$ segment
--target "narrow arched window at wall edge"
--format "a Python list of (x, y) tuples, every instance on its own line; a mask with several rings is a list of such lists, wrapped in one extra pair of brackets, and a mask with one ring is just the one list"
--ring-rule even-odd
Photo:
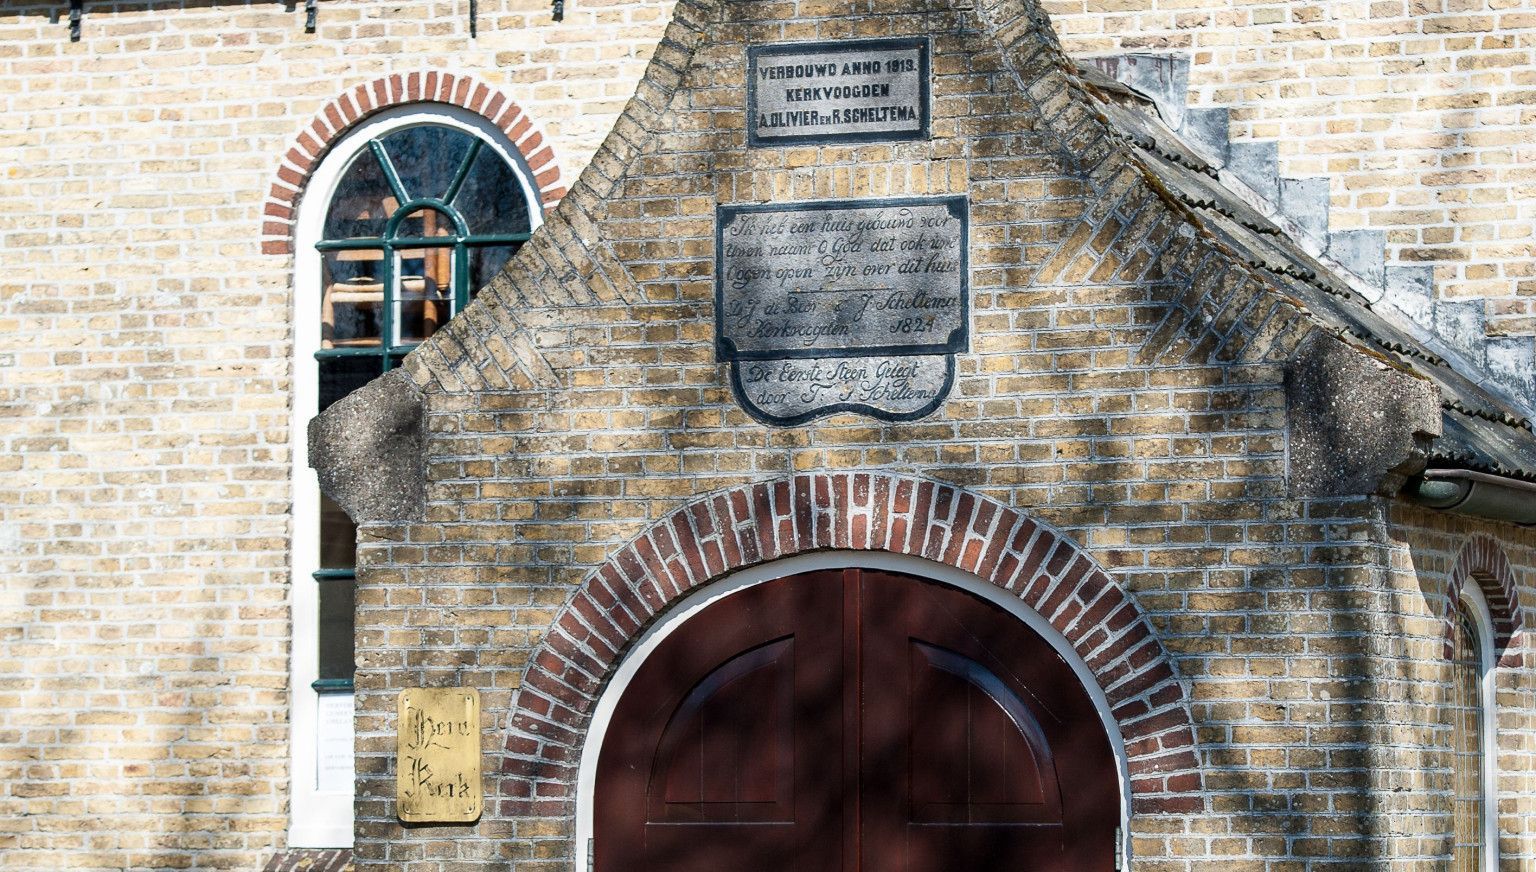
[[(445, 103), (397, 105), (364, 119), (334, 143), (306, 181), (294, 224), (294, 432), (301, 434), (314, 414), (391, 368), (464, 308), (542, 221), (540, 198), (525, 158), (507, 134), (480, 115)], [(289, 841), (290, 847), (346, 847), (352, 844), (352, 634), (355, 528), (340, 509), (320, 494), (302, 438), (295, 438), (293, 478), (291, 717), (291, 781)]]
[(1492, 614), (1477, 581), (1469, 577), (1459, 590), (1451, 612), (1452, 642), (1450, 701), (1452, 756), (1452, 872), (1496, 872), (1498, 865), (1496, 704)]

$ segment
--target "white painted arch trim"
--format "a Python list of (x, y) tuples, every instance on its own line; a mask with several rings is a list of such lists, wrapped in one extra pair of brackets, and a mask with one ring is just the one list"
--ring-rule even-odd
[(291, 431), (293, 444), (291, 573), (292, 643), (290, 661), (290, 806), (288, 846), (298, 848), (336, 848), (353, 846), (353, 791), (319, 791), (317, 784), (319, 703), (311, 684), (318, 676), (318, 588), (311, 574), (319, 568), (319, 486), (307, 454), (307, 426), (318, 410), (318, 365), (313, 354), (320, 348), (321, 258), (315, 247), (323, 231), (325, 214), (346, 169), (370, 140), (401, 129), (430, 124), (455, 128), (478, 138), (512, 167), (527, 204), (531, 230), (543, 223), (543, 209), (525, 158), (506, 134), (482, 116), (461, 107), (441, 103), (425, 102), (391, 107), (368, 117), (336, 142), (306, 181), (296, 214), (293, 290), (294, 350)]
[(1479, 740), (1482, 751), (1480, 778), (1483, 793), (1482, 822), (1484, 849), (1480, 872), (1499, 872), (1499, 831), (1498, 754), (1497, 733), (1498, 719), (1496, 685), (1497, 679), (1497, 661), (1493, 645), (1494, 627), (1491, 610), (1477, 579), (1468, 577), (1458, 594), (1476, 626), (1480, 663), (1482, 672), (1479, 684), (1479, 700), (1482, 728)]
[(828, 569), (860, 568), (899, 572), (947, 584), (976, 595), (1003, 608), (1041, 636), (1060, 654), (1092, 698), (1115, 757), (1119, 775), (1120, 837), (1117, 868), (1130, 868), (1129, 813), (1130, 803), (1128, 755), (1108, 701), (1089, 668), (1069, 642), (1046, 619), (1009, 592), (963, 570), (914, 556), (872, 551), (821, 551), (750, 566), (709, 584), (681, 601), (641, 635), (598, 699), (582, 751), (578, 773), (575, 865), (572, 872), (587, 872), (590, 863), (589, 848), (593, 834), (593, 801), (598, 757), (616, 705), (643, 663), (671, 633), (716, 601), (749, 587), (795, 574)]

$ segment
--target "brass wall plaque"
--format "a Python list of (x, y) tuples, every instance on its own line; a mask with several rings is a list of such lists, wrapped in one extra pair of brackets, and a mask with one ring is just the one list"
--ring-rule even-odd
[(478, 691), (472, 688), (408, 688), (401, 691), (398, 702), (397, 747), (397, 816), (403, 822), (472, 822), (480, 816), (482, 808), (480, 733), (480, 703)]

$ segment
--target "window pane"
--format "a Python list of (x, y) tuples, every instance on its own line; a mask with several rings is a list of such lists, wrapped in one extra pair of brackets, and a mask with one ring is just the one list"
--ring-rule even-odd
[(437, 238), (450, 238), (456, 236), (456, 228), (452, 219), (449, 215), (432, 208), (422, 208), (405, 215), (400, 221), (393, 234), (392, 239)]
[(349, 569), (355, 567), (356, 542), (357, 528), (342, 508), (322, 493), (321, 498), (320, 563), (321, 569)]
[(409, 128), (391, 133), (379, 140), (388, 155), (409, 199), (441, 198), (447, 191), (473, 140), (471, 136), (453, 128), (432, 125)]
[(511, 168), (492, 148), (481, 148), (471, 167), (470, 172), (452, 204), (464, 218), (471, 234), (480, 235), (522, 233), (528, 232), (530, 224), (527, 205), (521, 186)]
[(379, 345), (382, 334), (383, 300), (383, 251), (378, 249), (322, 252), (322, 348), (366, 347)]
[(1452, 663), (1451, 712), (1453, 737), (1453, 778), (1454, 798), (1453, 819), (1454, 841), (1453, 872), (1483, 872), (1483, 842), (1485, 814), (1483, 736), (1484, 724), (1481, 689), (1483, 671), (1482, 650), (1476, 623), (1464, 604), (1458, 602)]
[(353, 654), (354, 598), (355, 582), (351, 579), (332, 579), (319, 581), (320, 618), (319, 633), (319, 679), (353, 679), (355, 667)]
[(397, 252), (397, 259), (393, 346), (418, 343), (431, 336), (450, 317), (453, 282), (452, 268), (454, 247), (449, 246), (435, 246)]
[(364, 148), (357, 156), (342, 177), (327, 213), (323, 238), (327, 240), (382, 236), (388, 216), (398, 207), (377, 159), (369, 149)]
[(370, 354), (366, 355), (350, 355), (342, 357), (322, 357), (319, 361), (319, 411), (323, 411), (339, 400), (381, 375), (383, 371), (383, 357)]
[(470, 275), (469, 291), (472, 297), (496, 276), (520, 246), (519, 244), (499, 246), (486, 246), (473, 248), (469, 251)]

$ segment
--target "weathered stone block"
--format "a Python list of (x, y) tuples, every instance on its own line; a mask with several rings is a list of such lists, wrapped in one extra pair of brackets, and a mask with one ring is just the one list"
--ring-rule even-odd
[(1287, 486), (1293, 498), (1397, 493), (1406, 477), (1423, 470), (1429, 439), (1441, 433), (1439, 393), (1431, 384), (1377, 355), (1320, 333), (1303, 343), (1288, 365), (1285, 377), (1288, 445)]
[(322, 490), (348, 513), (355, 522), (400, 521), (421, 518), (425, 490), (424, 401), (420, 392), (404, 370), (394, 370), (344, 398), (311, 421), (308, 434), (310, 464), (317, 472)]

